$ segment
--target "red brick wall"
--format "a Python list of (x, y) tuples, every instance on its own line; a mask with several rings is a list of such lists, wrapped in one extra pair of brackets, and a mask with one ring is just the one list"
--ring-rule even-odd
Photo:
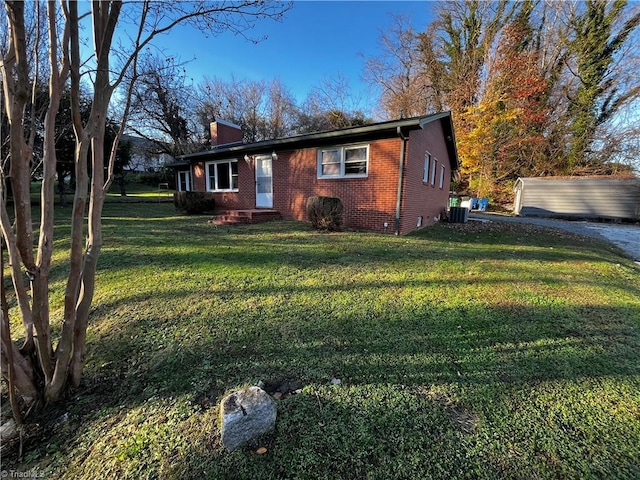
[[(422, 227), (433, 223), (435, 217), (441, 216), (447, 207), (451, 176), (451, 168), (440, 122), (431, 122), (423, 129), (410, 132), (407, 156), (405, 166), (402, 199), (402, 210), (400, 224), (400, 233), (405, 234), (417, 229), (418, 217), (422, 216)], [(435, 185), (431, 186), (431, 181), (423, 182), (425, 152), (428, 151), (437, 161), (436, 178)], [(444, 187), (439, 186), (441, 165), (445, 165)]]
[[(238, 192), (225, 192), (213, 193), (217, 209), (250, 209), (255, 208), (255, 191), (254, 170), (242, 159), (238, 159)], [(200, 162), (193, 165), (193, 191), (206, 191), (205, 162)]]
[(206, 183), (204, 169), (204, 162), (200, 162), (202, 163), (197, 163), (193, 165), (193, 184), (194, 182), (193, 189), (195, 191), (206, 191)]
[(306, 220), (306, 202), (308, 197), (315, 195), (337, 197), (341, 199), (345, 207), (344, 224), (348, 227), (385, 231), (384, 222), (388, 223), (386, 230), (392, 232), (394, 227), (395, 209), (397, 191), (398, 157), (400, 149), (400, 140), (396, 138), (369, 143), (369, 173), (367, 178), (339, 179), (317, 179), (317, 148), (298, 151), (278, 153), (278, 159), (273, 163), (274, 181), (274, 208), (280, 211), (284, 218)]

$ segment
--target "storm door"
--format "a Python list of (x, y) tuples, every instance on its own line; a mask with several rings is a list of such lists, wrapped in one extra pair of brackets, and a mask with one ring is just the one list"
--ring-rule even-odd
[(256, 208), (273, 208), (273, 198), (272, 159), (271, 155), (266, 156), (258, 156), (255, 160), (256, 184)]

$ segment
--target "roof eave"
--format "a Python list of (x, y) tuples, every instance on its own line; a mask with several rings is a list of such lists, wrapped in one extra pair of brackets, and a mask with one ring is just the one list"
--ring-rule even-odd
[(440, 118), (441, 123), (443, 130), (447, 149), (451, 163), (452, 170), (457, 171), (460, 167), (460, 163), (458, 153), (454, 127), (451, 112), (445, 112)]
[(273, 150), (294, 149), (309, 145), (320, 145), (333, 142), (337, 139), (347, 142), (381, 138), (388, 138), (396, 136), (399, 129), (407, 131), (422, 129), (428, 124), (438, 120), (442, 123), (447, 143), (447, 148), (455, 170), (459, 165), (450, 112), (444, 112), (423, 117), (415, 117), (377, 124), (354, 127), (344, 129), (312, 133), (246, 144), (227, 146), (178, 157), (179, 160), (188, 161), (204, 158), (222, 158), (230, 156), (247, 155)]

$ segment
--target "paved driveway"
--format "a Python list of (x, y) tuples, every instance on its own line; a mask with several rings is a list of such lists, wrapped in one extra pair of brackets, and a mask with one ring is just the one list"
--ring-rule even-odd
[(631, 258), (640, 265), (640, 225), (636, 224), (623, 224), (601, 223), (581, 221), (571, 221), (541, 218), (531, 217), (514, 217), (488, 213), (474, 213), (470, 214), (470, 218), (475, 219), (497, 221), (503, 221), (534, 224), (545, 227), (560, 229), (574, 233), (608, 241), (620, 248)]

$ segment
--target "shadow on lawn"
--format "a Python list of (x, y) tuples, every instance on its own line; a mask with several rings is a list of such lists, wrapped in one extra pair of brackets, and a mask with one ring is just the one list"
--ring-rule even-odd
[[(225, 390), (260, 380), (295, 378), (306, 384), (325, 384), (335, 377), (349, 385), (386, 384), (421, 386), (448, 383), (495, 386), (570, 379), (638, 375), (640, 371), (637, 352), (640, 340), (637, 330), (625, 320), (640, 317), (640, 308), (618, 308), (591, 306), (581, 311), (554, 306), (537, 308), (510, 306), (496, 308), (471, 306), (448, 311), (426, 308), (377, 317), (336, 316), (330, 311), (304, 313), (301, 318), (264, 322), (259, 313), (246, 316), (236, 322), (231, 318), (214, 318), (191, 337), (173, 337), (161, 343), (162, 347), (149, 350), (145, 340), (144, 324), (127, 325), (116, 333), (96, 340), (91, 350), (92, 363), (100, 365), (102, 359), (113, 358), (113, 352), (122, 352), (123, 357), (87, 374), (86, 381), (88, 396), (97, 387), (105, 404), (135, 404), (153, 395), (173, 396), (192, 393), (196, 397), (207, 394), (214, 404)], [(164, 329), (190, 330), (189, 320), (171, 318)], [(240, 324), (246, 322), (251, 326), (243, 328)]]
[[(198, 394), (209, 391), (221, 392), (236, 385), (269, 377), (294, 377), (317, 383), (338, 375), (356, 383), (388, 382), (420, 385), (447, 382), (493, 383), (542, 380), (627, 373), (636, 358), (631, 347), (639, 345), (638, 334), (628, 320), (640, 317), (638, 307), (564, 306), (542, 297), (540, 306), (523, 307), (510, 299), (495, 307), (484, 306), (481, 299), (470, 298), (468, 304), (446, 309), (435, 302), (427, 304), (393, 303), (371, 310), (364, 309), (345, 314), (342, 307), (319, 303), (290, 305), (281, 313), (258, 308), (209, 317), (214, 312), (198, 311), (199, 332), (193, 329), (194, 317), (125, 322), (120, 330), (97, 339), (89, 346), (94, 365), (108, 362), (114, 351), (122, 352), (114, 385), (108, 389), (134, 401), (151, 385), (153, 392), (171, 395), (193, 392), (193, 384), (203, 384)], [(271, 265), (326, 271), (364, 262), (383, 273), (390, 268), (402, 268), (402, 262), (440, 261), (453, 232), (443, 228), (420, 232), (413, 238), (390, 237), (373, 248), (355, 244), (353, 234), (310, 235), (294, 222), (280, 222), (232, 229), (233, 233), (217, 231), (206, 225), (183, 225), (196, 231), (189, 252), (154, 252), (153, 247), (167, 235), (152, 232), (172, 228), (160, 220), (152, 222), (144, 253), (124, 257), (117, 249), (102, 256), (111, 269), (153, 265), (164, 267), (191, 265), (197, 270), (202, 265), (222, 267), (202, 274), (201, 283), (212, 286), (196, 292), (178, 287), (156, 290), (153, 296), (132, 294), (95, 307), (94, 315), (101, 316), (126, 305), (149, 301), (158, 305), (178, 301), (202, 302), (204, 295), (244, 305), (265, 303), (270, 296), (292, 298), (304, 294), (326, 299), (339, 292), (392, 290), (398, 292), (436, 286), (447, 292), (478, 286), (511, 284), (524, 277), (553, 287), (565, 283), (613, 288), (623, 294), (640, 295), (636, 286), (575, 271), (570, 280), (540, 276), (540, 266), (529, 262), (609, 262), (589, 247), (567, 249), (565, 237), (549, 236), (557, 251), (531, 244), (521, 225), (508, 225), (519, 236), (513, 245), (501, 243), (502, 248), (455, 249), (455, 259), (464, 264), (466, 258), (489, 262), (500, 259), (517, 260), (504, 275), (483, 276), (481, 271), (464, 281), (459, 274), (426, 279), (378, 280), (333, 282), (329, 273), (327, 282), (319, 285), (274, 286), (268, 279), (250, 278), (222, 289), (215, 284), (216, 277), (236, 267)], [(86, 383), (107, 382), (114, 369), (110, 366)], [(165, 331), (167, 337), (160, 340), (146, 328)], [(405, 243), (420, 245), (415, 257)], [(425, 239), (435, 245), (431, 250), (423, 246)], [(183, 237), (176, 237), (176, 245), (187, 242)], [(270, 233), (267, 241), (259, 234)], [(295, 310), (295, 318), (286, 317)]]
[[(477, 305), (445, 310), (423, 307), (378, 317), (336, 316), (329, 310), (294, 319), (266, 322), (257, 315), (241, 319), (254, 324), (253, 328), (230, 327), (232, 334), (219, 328), (234, 322), (231, 317), (212, 320), (207, 330), (185, 342), (171, 342), (151, 357), (144, 357), (134, 342), (125, 347), (130, 356), (88, 375), (78, 397), (106, 408), (120, 406), (133, 409), (152, 397), (174, 398), (189, 394), (193, 401), (217, 405), (225, 391), (262, 380), (295, 379), (312, 388), (279, 404), (279, 418), (275, 433), (263, 439), (271, 454), (260, 462), (256, 478), (301, 478), (315, 471), (337, 478), (358, 474), (360, 479), (377, 468), (389, 478), (410, 478), (411, 471), (393, 470), (386, 463), (393, 457), (400, 469), (409, 467), (412, 461), (434, 462), (425, 468), (435, 477), (479, 473), (492, 477), (511, 476), (519, 461), (505, 453), (505, 463), (475, 451), (465, 438), (474, 429), (476, 408), (504, 409), (510, 395), (521, 395), (543, 383), (594, 381), (619, 377), (632, 378), (640, 374), (638, 330), (624, 320), (640, 317), (640, 307), (618, 308), (586, 305), (583, 310), (558, 306), (536, 308), (517, 306), (489, 307)], [(238, 467), (227, 462), (237, 462), (251, 471), (257, 461), (250, 447), (234, 457), (224, 453), (215, 439), (218, 434), (211, 416), (204, 415), (207, 442), (183, 453), (168, 452), (171, 472), (182, 474), (195, 471), (210, 478), (223, 478)], [(96, 363), (104, 353), (118, 349), (141, 333), (138, 326), (130, 325), (116, 334), (97, 341), (92, 357)], [(455, 388), (456, 401), (437, 396), (438, 388)], [(345, 394), (332, 393), (330, 379), (340, 377)], [(556, 468), (530, 452), (539, 468)], [(175, 317), (176, 329), (189, 328)], [(596, 468), (612, 468), (607, 459)], [(283, 463), (298, 471), (282, 471)], [(93, 414), (83, 417), (90, 422)]]
[[(613, 288), (623, 294), (640, 296), (636, 285), (615, 283), (619, 278), (597, 278), (575, 270), (571, 279), (539, 278), (540, 262), (612, 262), (590, 246), (568, 247), (565, 238), (550, 236), (546, 246), (531, 242), (524, 231), (514, 231), (518, 236), (511, 245), (502, 236), (489, 248), (469, 243), (468, 251), (457, 244), (476, 241), (440, 229), (404, 238), (392, 237), (376, 242), (373, 248), (353, 234), (310, 235), (292, 222), (222, 231), (181, 221), (180, 226), (160, 220), (145, 220), (146, 228), (135, 236), (117, 237), (117, 243), (105, 249), (99, 263), (111, 272), (155, 266), (160, 269), (191, 265), (205, 287), (197, 292), (179, 285), (143, 294), (132, 293), (95, 306), (91, 316), (105, 318), (123, 309), (126, 317), (111, 331), (92, 334), (88, 347), (88, 364), (83, 386), (66, 408), (78, 422), (69, 425), (65, 434), (72, 439), (112, 409), (133, 409), (151, 398), (189, 396), (196, 402), (218, 403), (225, 391), (260, 380), (295, 379), (312, 386), (326, 386), (332, 378), (340, 378), (345, 387), (408, 388), (413, 392), (441, 385), (459, 385), (461, 405), (476, 405), (475, 394), (501, 401), (511, 390), (549, 381), (639, 376), (640, 327), (631, 323), (640, 316), (637, 302), (618, 307), (554, 303), (541, 294), (541, 304), (525, 306), (513, 298), (489, 304), (473, 298), (452, 306), (433, 298), (417, 301), (401, 295), (408, 290), (417, 295), (422, 287), (440, 286), (443, 294), (480, 286), (507, 284), (532, 278), (552, 289), (560, 282)], [(463, 267), (468, 260), (483, 261), (516, 260), (503, 275), (496, 271), (489, 279), (478, 272), (464, 281), (460, 275), (385, 280), (331, 281), (330, 270), (365, 263), (380, 273), (423, 261), (426, 273), (448, 254)], [(246, 281), (221, 288), (212, 283), (215, 277), (266, 265), (278, 274), (278, 268), (328, 270), (328, 281), (318, 285), (292, 283), (284, 287), (247, 274)], [(176, 471), (192, 468), (197, 462), (209, 463), (221, 453), (214, 444), (200, 456), (177, 458)], [(152, 305), (172, 305), (177, 302), (203, 304), (188, 315), (163, 309), (164, 318), (158, 319)], [(279, 430), (296, 420), (315, 429), (317, 414), (310, 415), (310, 422), (285, 406)], [(334, 295), (356, 291), (350, 302), (363, 301), (363, 306), (330, 304)], [(377, 425), (378, 411), (372, 406), (354, 425)], [(132, 227), (123, 223), (139, 221), (109, 218), (106, 231)], [(369, 433), (384, 448), (386, 431), (381, 424)], [(392, 290), (398, 294), (378, 303), (373, 301), (381, 290)], [(299, 445), (301, 457), (309, 447), (302, 439), (289, 445)], [(70, 440), (58, 439), (61, 450), (74, 448)], [(314, 397), (294, 401), (311, 403), (300, 408), (316, 408)], [(277, 460), (267, 460), (271, 473), (277, 475)], [(279, 297), (286, 307), (270, 304), (270, 297)], [(318, 301), (307, 305), (299, 296), (316, 297)], [(331, 442), (331, 434), (321, 428), (322, 441)], [(380, 451), (372, 452), (370, 464), (383, 457)], [(137, 244), (146, 246), (139, 254), (129, 254)], [(444, 440), (442, 453), (450, 452), (453, 445)], [(228, 301), (234, 301), (235, 309), (220, 309)], [(342, 409), (338, 402), (329, 402), (327, 408)], [(220, 303), (202, 302), (205, 294)], [(402, 423), (401, 417), (380, 417)], [(432, 414), (447, 415), (446, 408)], [(416, 448), (427, 448), (416, 439)]]

